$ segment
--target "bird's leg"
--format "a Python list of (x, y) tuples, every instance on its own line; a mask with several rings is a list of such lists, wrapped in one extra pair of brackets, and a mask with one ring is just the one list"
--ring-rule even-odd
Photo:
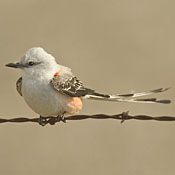
[(65, 115), (64, 117), (65, 112), (62, 114), (57, 116), (57, 120), (60, 121), (64, 122), (65, 124), (66, 122)]
[(38, 122), (41, 126), (45, 126), (47, 123), (47, 118), (42, 116), (41, 115)]

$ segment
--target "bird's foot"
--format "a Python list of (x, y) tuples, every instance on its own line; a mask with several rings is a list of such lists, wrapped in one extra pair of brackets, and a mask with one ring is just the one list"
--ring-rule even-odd
[(47, 123), (48, 122), (46, 117), (40, 116), (38, 123), (42, 126), (45, 126)]
[(62, 121), (62, 122), (66, 123), (66, 118), (65, 120), (64, 114), (60, 115), (56, 116), (58, 117), (49, 116), (51, 117), (46, 117), (40, 116), (40, 117), (38, 121), (38, 123), (42, 126), (46, 126), (44, 125), (49, 124), (53, 125), (58, 122)]
[(64, 114), (60, 115), (57, 116), (57, 121), (61, 121), (65, 123), (66, 123), (66, 120)]

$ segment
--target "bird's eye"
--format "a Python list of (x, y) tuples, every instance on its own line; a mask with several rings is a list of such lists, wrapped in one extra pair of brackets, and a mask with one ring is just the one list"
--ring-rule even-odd
[(34, 63), (35, 62), (31, 61), (27, 64), (30, 66), (34, 65)]

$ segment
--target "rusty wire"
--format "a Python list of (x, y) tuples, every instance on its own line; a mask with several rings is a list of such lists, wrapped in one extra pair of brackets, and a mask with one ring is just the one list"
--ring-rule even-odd
[[(147, 120), (164, 121), (175, 121), (175, 117), (171, 116), (162, 116), (154, 117), (146, 115), (129, 115), (129, 111), (114, 115), (99, 114), (93, 115), (79, 115), (69, 116), (65, 118), (65, 121), (71, 120), (75, 120), (92, 119), (114, 119), (121, 120), (121, 123), (125, 122), (124, 121), (133, 119), (136, 120)], [(41, 124), (40, 123), (40, 118), (34, 118), (18, 117), (20, 118), (4, 119), (0, 118), (0, 123), (8, 123), (6, 122), (15, 123), (19, 123), (32, 122)], [(53, 125), (61, 121), (62, 120), (58, 120), (58, 117), (55, 117), (51, 116), (49, 117), (45, 117), (45, 125), (48, 124)]]

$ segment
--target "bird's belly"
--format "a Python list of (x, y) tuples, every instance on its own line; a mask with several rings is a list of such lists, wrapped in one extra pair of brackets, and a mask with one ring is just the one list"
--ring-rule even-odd
[(81, 102), (74, 99), (70, 97), (64, 95), (53, 88), (50, 84), (46, 85), (38, 85), (38, 86), (35, 84), (32, 86), (27, 85), (27, 83), (24, 84), (27, 86), (23, 86), (22, 89), (23, 96), (27, 104), (37, 113), (42, 116), (55, 116), (60, 115), (64, 113), (71, 114), (78, 112), (81, 108)]

